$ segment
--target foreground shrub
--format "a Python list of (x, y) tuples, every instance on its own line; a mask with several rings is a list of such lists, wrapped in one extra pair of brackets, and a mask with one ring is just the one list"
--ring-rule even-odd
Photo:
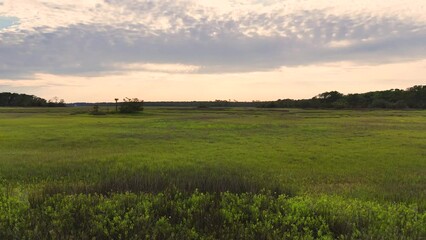
[(142, 194), (127, 193), (106, 195), (96, 194), (82, 194), (70, 195), (58, 194), (46, 198), (41, 202), (27, 202), (5, 194), (0, 195), (0, 239), (7, 239), (421, 239), (426, 237), (426, 213), (419, 212), (416, 207), (399, 204), (382, 205), (377, 203), (355, 200), (350, 200), (332, 196), (312, 197), (307, 196), (290, 198), (284, 195), (274, 196), (268, 193), (253, 194), (249, 193), (238, 194), (226, 192), (218, 194), (195, 192), (191, 194), (174, 191), (167, 191), (157, 194)]

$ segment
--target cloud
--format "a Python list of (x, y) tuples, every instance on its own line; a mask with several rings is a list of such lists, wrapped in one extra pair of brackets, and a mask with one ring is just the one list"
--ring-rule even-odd
[(201, 68), (198, 66), (193, 65), (173, 64), (126, 64), (128, 65), (117, 66), (123, 69), (124, 69), (136, 71), (159, 72), (168, 73), (192, 73), (196, 72)]
[[(295, 66), (317, 64), (339, 61), (346, 61), (375, 64), (413, 60), (426, 58), (426, 22), (415, 11), (415, 6), (408, 10), (380, 12), (366, 8), (364, 1), (360, 1), (354, 10), (332, 8), (323, 1), (270, 1), (219, 1), (218, 5), (192, 1), (105, 0), (77, 1), (72, 4), (60, 4), (56, 1), (23, 1), (22, 5), (9, 1), (5, 4), (7, 9), (19, 16), (21, 24), (5, 31), (0, 31), (0, 79), (14, 79), (33, 78), (36, 73), (46, 73), (60, 75), (93, 76), (113, 74), (129, 71), (152, 71), (155, 65), (155, 71), (183, 71), (209, 73), (268, 71), (285, 66)], [(38, 14), (22, 10), (32, 6), (39, 10)], [(400, 6), (394, 0), (389, 3), (390, 7)], [(177, 66), (193, 66), (189, 68), (180, 68), (173, 70)], [(297, 2), (312, 2), (308, 5), (301, 5)], [(424, 4), (418, 2), (418, 8), (422, 8)], [(134, 68), (128, 66), (146, 66)]]

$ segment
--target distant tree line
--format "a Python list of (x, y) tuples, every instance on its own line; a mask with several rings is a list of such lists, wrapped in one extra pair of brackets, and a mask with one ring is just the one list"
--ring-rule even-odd
[(377, 108), (400, 109), (409, 108), (422, 109), (426, 109), (426, 85), (418, 85), (404, 90), (398, 89), (394, 89), (383, 91), (377, 91), (358, 94), (349, 94), (345, 95), (336, 91), (324, 92), (310, 99), (292, 100), (294, 99), (280, 99), (276, 101), (263, 103), (260, 107), (267, 108), (330, 108), (341, 109), (346, 108), (350, 109), (365, 108)]
[[(336, 91), (324, 92), (310, 99), (302, 99), (298, 100), (290, 99), (281, 99), (269, 102), (261, 101), (241, 102), (234, 100), (198, 101), (176, 102), (171, 101), (155, 102), (144, 102), (137, 99), (130, 99), (126, 98), (120, 105), (120, 112), (133, 112), (143, 110), (143, 106), (159, 106), (182, 107), (196, 107), (200, 108), (221, 107), (249, 107), (272, 108), (331, 108), (340, 109), (377, 108), (400, 109), (408, 108), (419, 109), (426, 109), (426, 85), (418, 85), (404, 90), (398, 89), (394, 89), (383, 91), (378, 91), (356, 94), (348, 94), (346, 95)], [(48, 101), (44, 99), (31, 95), (4, 92), (6, 93), (0, 93), (0, 106), (39, 107), (61, 107), (66, 105), (63, 100), (56, 97)], [(117, 102), (105, 102), (95, 104), (101, 106), (117, 106)], [(83, 102), (71, 104), (68, 106), (93, 106), (93, 103), (88, 103)]]
[[(227, 100), (216, 100), (214, 101), (170, 101), (148, 102), (143, 102), (143, 106), (154, 107), (196, 107), (194, 108), (203, 107), (213, 107), (211, 108), (218, 107), (258, 107), (267, 102), (256, 101), (248, 102), (240, 102), (232, 100), (233, 101)], [(93, 106), (93, 103), (78, 102), (76, 103), (70, 104), (70, 106)], [(102, 103), (95, 103), (100, 106), (115, 106), (116, 103), (112, 102), (100, 102)]]
[[(137, 98), (131, 98), (125, 97), (122, 102), (117, 101), (120, 99), (116, 98), (115, 99), (115, 112), (126, 113), (135, 113), (140, 112), (144, 110), (144, 101)], [(91, 112), (89, 112), (93, 115), (105, 115), (109, 113), (111, 113), (108, 108), (112, 105), (109, 103), (99, 103), (88, 105), (86, 104), (88, 103), (74, 103), (74, 106), (92, 106), (93, 108)], [(101, 106), (103, 107), (107, 107), (105, 112), (105, 109), (101, 112)]]
[(223, 100), (216, 100), (214, 101), (199, 101), (177, 102), (145, 102), (145, 106), (159, 106), (180, 107), (196, 107), (201, 108), (205, 107), (210, 108), (221, 107), (219, 108), (226, 107), (258, 107), (265, 103), (265, 102), (256, 101), (246, 102), (237, 101)]
[(6, 92), (2, 92), (4, 93), (0, 93), (0, 106), (5, 107), (64, 107), (65, 103), (63, 99), (59, 99), (56, 97), (48, 101), (42, 98), (32, 95), (14, 93)]

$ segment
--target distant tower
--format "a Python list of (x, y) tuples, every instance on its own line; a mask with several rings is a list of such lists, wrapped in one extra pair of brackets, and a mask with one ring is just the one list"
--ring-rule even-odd
[(115, 97), (116, 106), (115, 104), (116, 110), (117, 113), (118, 111), (118, 100), (120, 99), (116, 98)]

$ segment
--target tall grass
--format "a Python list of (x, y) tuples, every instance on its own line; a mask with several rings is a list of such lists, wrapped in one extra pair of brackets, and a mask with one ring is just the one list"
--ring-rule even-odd
[(57, 194), (102, 194), (106, 195), (129, 192), (138, 193), (158, 193), (170, 190), (177, 190), (181, 192), (192, 192), (196, 190), (200, 192), (219, 193), (223, 192), (242, 193), (248, 192), (255, 193), (259, 193), (267, 189), (275, 194), (285, 194), (288, 196), (294, 196), (297, 191), (296, 186), (283, 186), (276, 178), (263, 176), (259, 176), (235, 169), (225, 167), (219, 168), (210, 167), (198, 168), (187, 167), (187, 168), (155, 170), (147, 168), (141, 171), (134, 171), (128, 170), (124, 172), (109, 171), (103, 178), (93, 181), (51, 181), (45, 182), (37, 186), (31, 186), (29, 191), (31, 199), (42, 199)]

